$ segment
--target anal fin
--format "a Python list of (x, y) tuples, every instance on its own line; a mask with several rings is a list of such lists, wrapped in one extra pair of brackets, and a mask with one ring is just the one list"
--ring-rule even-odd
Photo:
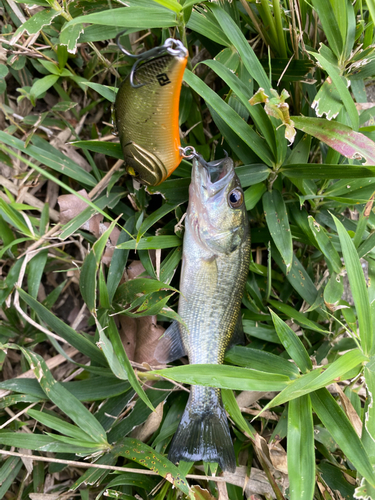
[(166, 364), (187, 355), (187, 353), (182, 341), (180, 330), (180, 325), (178, 321), (173, 321), (164, 333), (162, 337), (161, 337), (155, 350), (155, 359), (160, 363)]

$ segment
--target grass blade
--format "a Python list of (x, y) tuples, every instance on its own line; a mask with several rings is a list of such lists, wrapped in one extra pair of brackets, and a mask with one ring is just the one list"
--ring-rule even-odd
[(349, 281), (358, 318), (359, 329), (362, 347), (365, 354), (373, 354), (374, 350), (373, 335), (373, 327), (371, 317), (371, 312), (370, 303), (363, 271), (355, 246), (344, 226), (336, 217), (332, 215), (336, 225), (340, 241), (345, 264), (348, 275)]
[(81, 352), (91, 358), (91, 360), (103, 366), (104, 359), (102, 354), (98, 348), (87, 338), (81, 335), (57, 317), (39, 302), (33, 298), (22, 289), (18, 289), (21, 298), (25, 301), (52, 330), (63, 338)]
[(271, 192), (267, 191), (262, 197), (264, 210), (268, 228), (275, 244), (283, 259), (286, 269), (287, 275), (291, 269), (293, 260), (293, 248), (291, 231), (290, 230), (288, 216), (283, 198), (281, 194), (278, 190), (272, 190)]
[(103, 329), (99, 328), (100, 341), (104, 353), (107, 359), (108, 363), (116, 377), (125, 380), (129, 380), (129, 382), (138, 395), (151, 410), (155, 411), (153, 406), (140, 384), (136, 376), (125, 351), (113, 317), (109, 317), (107, 330), (109, 339), (105, 336)]
[(272, 317), (273, 322), (277, 333), (284, 347), (290, 356), (295, 362), (300, 369), (305, 373), (312, 369), (312, 364), (309, 356), (306, 350), (301, 341), (293, 330), (283, 321), (277, 315), (277, 314), (270, 310)]
[(81, 23), (89, 23), (110, 26), (114, 26), (120, 28), (136, 28), (141, 30), (145, 29), (160, 28), (167, 28), (177, 25), (176, 15), (174, 12), (155, 7), (130, 6), (121, 8), (111, 9), (99, 12), (79, 16), (64, 25), (62, 32), (69, 26)]
[(186, 495), (189, 495), (189, 486), (185, 478), (181, 473), (179, 469), (162, 455), (149, 446), (136, 439), (128, 438), (124, 438), (119, 442), (118, 442), (113, 451), (114, 454), (130, 459), (151, 470), (158, 473), (169, 481)]
[(332, 7), (331, 2), (326, 2), (326, 0), (312, 0), (313, 5), (318, 14), (323, 27), (324, 33), (327, 38), (329, 45), (334, 52), (338, 59), (341, 55), (343, 50), (343, 42), (339, 26)]
[(249, 146), (251, 150), (255, 152), (263, 162), (270, 166), (272, 166), (274, 159), (272, 153), (264, 140), (260, 139), (259, 135), (217, 94), (212, 90), (198, 77), (188, 70), (185, 70), (184, 77), (185, 82), (200, 95), (201, 95), (208, 105), (212, 107), (225, 122), (234, 132), (239, 137)]
[(306, 395), (291, 401), (288, 406), (288, 432), (287, 436), (288, 442), (288, 451), (287, 455), (288, 467), (288, 473), (290, 484), (290, 500), (312, 500), (314, 495), (315, 485), (315, 461), (314, 438), (314, 430), (310, 397)]
[(20, 347), (42, 388), (49, 399), (53, 402), (80, 428), (89, 435), (93, 442), (108, 447), (105, 431), (96, 419), (83, 404), (59, 383), (55, 380), (42, 357), (32, 352)]
[(360, 474), (366, 478), (372, 486), (375, 486), (375, 474), (365, 449), (361, 441), (349, 420), (341, 408), (330, 393), (325, 389), (321, 389), (310, 395), (313, 408), (319, 418), (343, 452), (356, 468)]
[(225, 365), (195, 364), (168, 368), (151, 372), (156, 375), (161, 375), (181, 383), (237, 390), (276, 391), (284, 389), (290, 380), (286, 375), (280, 374), (271, 374), (264, 372), (251, 369), (241, 368)]
[(226, 34), (229, 39), (240, 55), (244, 65), (249, 73), (265, 91), (270, 96), (270, 82), (258, 58), (253, 51), (245, 37), (238, 26), (225, 10), (211, 2), (210, 7), (222, 29)]

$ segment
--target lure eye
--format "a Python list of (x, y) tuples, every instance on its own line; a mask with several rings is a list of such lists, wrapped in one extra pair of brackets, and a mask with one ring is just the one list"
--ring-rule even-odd
[(228, 199), (229, 203), (232, 208), (238, 208), (242, 205), (243, 201), (243, 194), (242, 190), (236, 188), (231, 191), (228, 197)]

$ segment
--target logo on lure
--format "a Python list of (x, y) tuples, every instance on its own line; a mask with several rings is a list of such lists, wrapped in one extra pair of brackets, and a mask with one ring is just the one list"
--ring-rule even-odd
[(162, 74), (157, 75), (157, 77), (156, 77), (160, 85), (160, 86), (164, 86), (171, 83), (171, 81), (169, 79), (167, 74), (166, 73), (162, 73)]
[(121, 51), (127, 55), (136, 59), (129, 75), (121, 85), (116, 98), (115, 107), (116, 122), (127, 170), (131, 175), (135, 175), (144, 183), (150, 185), (157, 185), (164, 181), (177, 167), (181, 161), (179, 129), (179, 101), (183, 75), (187, 60), (188, 52), (180, 41), (168, 38), (163, 45), (138, 55), (131, 54), (123, 48), (119, 41), (120, 33), (117, 37), (117, 43)]

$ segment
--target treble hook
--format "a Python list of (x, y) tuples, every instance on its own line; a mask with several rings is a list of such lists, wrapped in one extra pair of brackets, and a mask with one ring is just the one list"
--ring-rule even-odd
[[(166, 39), (163, 45), (155, 47), (151, 49), (140, 54), (133, 54), (128, 51), (121, 45), (120, 41), (120, 37), (128, 31), (124, 30), (116, 36), (116, 43), (119, 48), (123, 53), (129, 57), (136, 59), (136, 61), (133, 65), (130, 74), (130, 83), (133, 88), (138, 88), (146, 84), (134, 84), (134, 76), (138, 65), (143, 62), (150, 59), (162, 54), (166, 52), (171, 55), (177, 57), (187, 57), (187, 50), (184, 46), (181, 41), (170, 38)], [(173, 48), (174, 45), (177, 48)]]

